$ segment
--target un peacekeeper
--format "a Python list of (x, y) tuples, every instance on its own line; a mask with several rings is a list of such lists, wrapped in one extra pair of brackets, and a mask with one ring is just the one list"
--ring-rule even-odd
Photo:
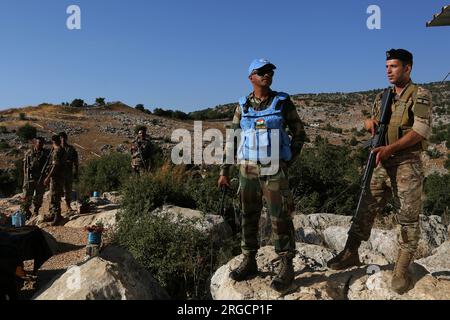
[(71, 206), (72, 196), (72, 189), (73, 181), (78, 179), (78, 169), (79, 167), (78, 154), (76, 150), (73, 146), (68, 143), (68, 138), (66, 132), (60, 132), (59, 136), (61, 140), (61, 148), (63, 148), (65, 152), (64, 169), (64, 192), (66, 205), (69, 211), (73, 211)]
[[(386, 204), (388, 196), (392, 196), (396, 212), (399, 251), (392, 278), (391, 287), (397, 293), (402, 294), (408, 290), (411, 281), (408, 271), (408, 267), (412, 261), (420, 238), (419, 220), (422, 204), (421, 199), (424, 175), (420, 155), (426, 147), (426, 141), (430, 137), (431, 129), (432, 98), (429, 91), (413, 83), (410, 78), (413, 62), (413, 55), (405, 49), (392, 49), (386, 52), (386, 66), (388, 80), (393, 85), (392, 89), (396, 95), (392, 107), (392, 114), (388, 127), (386, 145), (375, 149), (377, 165), (381, 164), (374, 171), (370, 187), (370, 192), (364, 200), (361, 213), (353, 223), (348, 233), (348, 237), (344, 250), (328, 262), (329, 267), (337, 270), (344, 269), (360, 264), (358, 249), (362, 241), (368, 241), (376, 215), (382, 211)], [(374, 102), (371, 119), (365, 120), (365, 128), (374, 135), (376, 126), (380, 119), (381, 97), (381, 92)], [(392, 187), (388, 190), (386, 182), (389, 178)]]
[(131, 151), (132, 159), (131, 161), (132, 171), (135, 174), (139, 174), (146, 171), (150, 170), (151, 163), (152, 149), (152, 144), (150, 140), (147, 136), (147, 128), (144, 126), (138, 129), (138, 136), (132, 143)]
[(53, 218), (51, 225), (54, 226), (58, 224), (62, 217), (61, 214), (61, 198), (63, 194), (64, 182), (64, 168), (65, 152), (61, 145), (61, 141), (59, 135), (53, 135), (52, 138), (52, 150), (50, 166), (49, 172), (47, 176), (44, 181), (44, 183), (46, 186), (50, 185), (50, 213)]
[[(43, 147), (44, 143), (44, 138), (38, 137), (33, 140), (33, 147), (27, 151), (24, 158), (23, 173), (24, 178), (23, 189), (24, 200), (21, 206), (21, 211), (25, 213), (28, 220), (32, 216), (38, 216), (40, 207), (41, 208), (45, 191), (44, 181), (44, 177), (41, 178), (45, 164), (49, 156), (50, 152), (48, 149)], [(32, 201), (34, 207), (32, 215), (30, 209)]]
[[(232, 270), (229, 276), (236, 281), (243, 281), (257, 274), (256, 253), (259, 248), (257, 238), (258, 227), (264, 197), (267, 203), (271, 218), (273, 232), (275, 239), (275, 250), (281, 259), (281, 264), (277, 275), (271, 283), (271, 287), (278, 291), (284, 291), (290, 286), (294, 278), (294, 273), (292, 260), (295, 255), (295, 246), (294, 229), (292, 220), (293, 200), (289, 185), (287, 174), (288, 167), (297, 157), (300, 153), (306, 137), (303, 124), (298, 115), (295, 107), (288, 94), (271, 90), (272, 80), (276, 66), (265, 59), (256, 59), (250, 64), (248, 77), (253, 86), (253, 92), (240, 100), (235, 112), (232, 124), (232, 129), (242, 129), (242, 132), (248, 132), (241, 139), (238, 152), (238, 160), (242, 161), (240, 165), (239, 189), (243, 214), (242, 219), (242, 239), (241, 248), (244, 258), (242, 262), (236, 269)], [(278, 169), (275, 173), (268, 175), (263, 175), (264, 163), (254, 151), (254, 147), (249, 141), (250, 135), (257, 133), (261, 142), (273, 129), (278, 129), (280, 133), (280, 139), (278, 156), (280, 164)], [(229, 187), (229, 163), (221, 166), (221, 171), (218, 183), (219, 187)], [(292, 140), (286, 132), (286, 127), (291, 131)]]

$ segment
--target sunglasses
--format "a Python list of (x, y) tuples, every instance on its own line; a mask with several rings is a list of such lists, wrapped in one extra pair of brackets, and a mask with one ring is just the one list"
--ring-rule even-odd
[(260, 70), (256, 70), (252, 73), (255, 74), (261, 77), (267, 74), (268, 75), (272, 77), (274, 74), (274, 70), (272, 69), (258, 69)]

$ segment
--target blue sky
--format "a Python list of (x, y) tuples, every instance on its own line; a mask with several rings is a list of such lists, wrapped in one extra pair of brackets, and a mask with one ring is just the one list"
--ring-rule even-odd
[[(354, 91), (383, 87), (387, 85), (384, 72), (384, 53), (386, 49), (403, 47), (413, 52), (415, 59), (413, 78), (416, 82), (440, 81), (450, 69), (450, 27), (426, 28), (425, 23), (449, 1), (375, 1), (354, 0), (338, 1), (271, 1), (157, 0), (41, 0), (0, 0), (0, 109), (38, 104), (44, 102), (59, 103), (81, 97), (91, 104), (96, 97), (106, 97), (107, 102), (119, 100), (133, 106), (140, 102), (150, 109), (160, 107), (190, 111), (235, 101), (251, 90), (247, 77), (247, 68), (252, 59), (265, 56), (278, 66), (272, 88), (290, 93)], [(71, 3), (81, 7), (82, 29), (70, 31), (66, 28), (67, 8)], [(367, 30), (367, 6), (375, 4), (381, 7), (381, 30)]]

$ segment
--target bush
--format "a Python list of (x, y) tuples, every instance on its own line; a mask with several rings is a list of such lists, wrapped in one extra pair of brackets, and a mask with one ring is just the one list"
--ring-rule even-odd
[(70, 106), (76, 108), (81, 108), (85, 106), (85, 104), (84, 100), (80, 99), (75, 99), (71, 102)]
[(80, 169), (80, 175), (78, 185), (77, 183), (78, 193), (85, 194), (95, 191), (103, 192), (108, 191), (118, 190), (131, 174), (130, 164), (131, 160), (129, 154), (112, 153), (111, 154), (105, 155), (100, 158), (87, 161)]
[(6, 127), (4, 126), (0, 126), (0, 134), (8, 133), (8, 131)]
[(114, 240), (127, 248), (137, 260), (141, 264), (155, 276), (158, 281), (174, 299), (184, 299), (188, 298), (203, 299), (209, 297), (209, 280), (213, 272), (221, 265), (232, 257), (232, 250), (239, 247), (235, 244), (213, 244), (210, 236), (195, 228), (195, 220), (180, 219), (177, 223), (173, 222), (169, 216), (152, 213), (154, 209), (165, 203), (169, 203), (185, 207), (196, 208), (196, 203), (186, 187), (186, 172), (182, 166), (172, 167), (166, 164), (155, 173), (132, 178), (122, 187), (123, 200), (122, 207), (118, 219), (118, 228)]
[(435, 173), (430, 175), (425, 179), (424, 184), (424, 191), (426, 196), (426, 200), (424, 202), (424, 213), (428, 215), (441, 215), (449, 209), (450, 205), (450, 174), (440, 175)]
[(294, 162), (289, 170), (290, 184), (292, 188), (297, 210), (303, 213), (311, 213), (324, 212), (340, 214), (352, 214), (355, 209), (359, 192), (360, 170), (362, 165), (366, 160), (364, 154), (366, 151), (359, 149), (352, 153), (350, 147), (334, 146), (329, 144), (326, 140), (320, 139), (316, 139), (317, 148), (303, 150), (299, 160)]
[(19, 120), (23, 120), (21, 121), (26, 120), (26, 114), (22, 112), (22, 113), (19, 114)]
[(0, 150), (6, 150), (10, 148), (10, 146), (7, 142), (2, 140), (1, 142), (0, 140)]
[(105, 98), (99, 97), (100, 98), (96, 98), (95, 103), (100, 106), (105, 106)]
[(28, 123), (18, 129), (16, 133), (17, 135), (21, 140), (21, 141), (26, 142), (32, 139), (36, 138), (37, 134), (37, 129), (29, 124)]
[(135, 109), (139, 110), (143, 112), (145, 112), (145, 109), (143, 104), (137, 104), (135, 107)]

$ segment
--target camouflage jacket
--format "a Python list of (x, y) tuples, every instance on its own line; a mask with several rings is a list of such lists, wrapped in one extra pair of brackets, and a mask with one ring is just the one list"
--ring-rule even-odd
[(38, 151), (31, 147), (26, 153), (24, 159), (24, 165), (25, 175), (29, 174), (23, 178), (26, 180), (37, 180), (39, 179), (50, 152), (47, 148), (43, 148)]
[(65, 152), (64, 163), (64, 174), (69, 176), (73, 174), (74, 167), (78, 168), (78, 154), (76, 150), (72, 145), (66, 144), (63, 148)]
[[(151, 141), (147, 138), (146, 138), (142, 140), (140, 139), (136, 139), (132, 142), (131, 153), (132, 158), (131, 165), (134, 167), (149, 167), (150, 163), (149, 164), (153, 151), (153, 147)], [(142, 162), (143, 159), (145, 162), (145, 166)]]
[(53, 149), (52, 155), (51, 156), (51, 160), (49, 172), (53, 169), (53, 172), (51, 178), (60, 179), (58, 178), (63, 178), (64, 174), (65, 156), (65, 152), (64, 148), (60, 147)]

